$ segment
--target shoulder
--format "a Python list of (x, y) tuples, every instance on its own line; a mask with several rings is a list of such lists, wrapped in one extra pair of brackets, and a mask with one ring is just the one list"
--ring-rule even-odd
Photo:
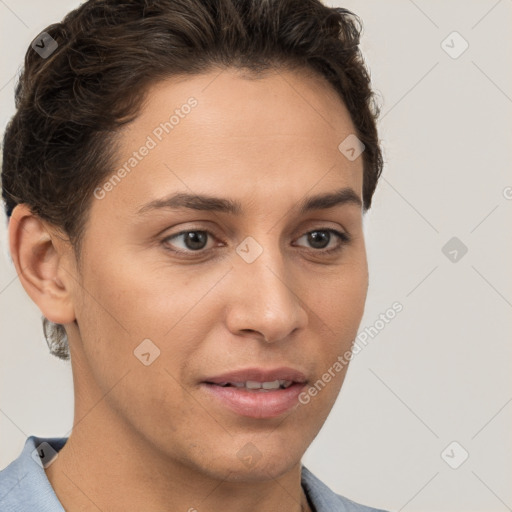
[(302, 485), (314, 507), (316, 512), (388, 512), (384, 510), (372, 508), (355, 502), (345, 497), (335, 493), (314, 475), (304, 466), (302, 466)]
[(65, 444), (68, 438), (42, 438), (35, 436), (29, 436), (26, 440), (22, 451), (19, 456), (0, 472), (0, 511), (5, 512), (21, 512), (37, 510), (41, 512), (60, 512), (64, 511), (53, 490), (44, 470), (45, 458), (50, 461)]

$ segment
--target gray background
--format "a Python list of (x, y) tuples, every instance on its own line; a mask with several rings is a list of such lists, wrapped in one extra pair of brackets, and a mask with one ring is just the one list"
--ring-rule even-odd
[[(346, 6), (364, 19), (363, 48), (383, 108), (379, 127), (387, 163), (371, 211), (365, 220), (370, 268), (369, 298), (360, 331), (371, 326), (397, 300), (404, 308), (354, 359), (338, 401), (324, 427), (302, 461), (332, 489), (363, 503), (398, 511), (512, 511), (512, 451), (511, 320), (512, 296), (511, 237), (512, 179), (509, 169), (511, 158), (512, 69), (511, 0), (452, 1), (400, 0), (352, 0), (328, 4)], [(7, 254), (5, 224), (1, 222), (2, 254), (0, 265), (0, 469), (18, 456), (28, 435), (56, 437), (70, 434), (73, 409), (72, 378), (69, 364), (50, 356), (43, 338), (39, 311), (23, 290)], [(48, 0), (44, 2), (0, 0), (2, 63), (0, 79), (1, 131), (14, 110), (13, 86), (27, 47), (39, 32), (78, 5), (78, 1)], [(464, 42), (453, 33), (457, 31), (470, 46), (455, 59)], [(458, 237), (453, 247), (441, 250), (452, 237)], [(470, 456), (456, 470), (449, 466), (459, 465), (466, 451)], [(462, 256), (461, 243), (469, 250)]]

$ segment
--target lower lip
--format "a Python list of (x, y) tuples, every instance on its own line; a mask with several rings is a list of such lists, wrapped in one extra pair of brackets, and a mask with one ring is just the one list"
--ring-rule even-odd
[(202, 383), (202, 387), (207, 391), (210, 396), (214, 396), (222, 405), (243, 416), (255, 418), (271, 418), (279, 416), (290, 409), (298, 403), (298, 397), (306, 385), (302, 383), (295, 383), (285, 389), (262, 391), (250, 391), (242, 388), (230, 387), (232, 386), (224, 387), (207, 383)]

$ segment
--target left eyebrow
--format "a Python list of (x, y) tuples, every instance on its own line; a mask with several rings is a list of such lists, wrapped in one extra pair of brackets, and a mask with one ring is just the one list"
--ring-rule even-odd
[[(243, 211), (240, 201), (201, 194), (177, 193), (164, 198), (154, 200), (142, 206), (136, 213), (143, 214), (153, 210), (165, 208), (174, 209), (185, 208), (202, 211), (212, 211), (240, 215)], [(362, 207), (362, 201), (352, 188), (346, 187), (330, 193), (325, 193), (305, 198), (299, 204), (299, 214), (304, 214), (312, 210), (328, 209), (339, 205), (348, 204), (352, 204)]]
[(325, 194), (320, 194), (306, 198), (299, 203), (299, 214), (303, 214), (313, 210), (328, 209), (339, 205), (352, 204), (362, 207), (362, 202), (360, 198), (353, 189), (349, 187), (347, 187)]

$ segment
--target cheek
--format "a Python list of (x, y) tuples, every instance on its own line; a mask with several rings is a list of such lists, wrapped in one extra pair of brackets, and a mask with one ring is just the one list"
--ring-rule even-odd
[[(194, 428), (192, 418), (205, 413), (189, 398), (181, 384), (187, 374), (188, 361), (193, 360), (196, 347), (193, 340), (201, 337), (193, 335), (201, 327), (193, 324), (194, 314), (186, 314), (204, 293), (204, 287), (198, 286), (189, 301), (178, 292), (180, 288), (179, 275), (172, 282), (172, 287), (142, 271), (134, 272), (122, 264), (114, 265), (106, 259), (101, 262), (91, 262), (89, 272), (85, 272), (81, 289), (81, 304), (77, 314), (84, 355), (91, 372), (91, 377), (101, 390), (110, 409), (120, 417), (125, 417), (135, 429), (143, 432), (151, 429), (156, 437), (170, 435), (178, 428), (172, 418), (180, 418), (179, 428)], [(148, 347), (151, 363), (147, 366), (133, 353), (146, 338), (153, 342)]]
[[(226, 268), (213, 268), (199, 277), (196, 271), (194, 279), (191, 266), (187, 269), (169, 265), (143, 265), (137, 258), (117, 256), (113, 247), (108, 254), (98, 254), (88, 260), (88, 268), (84, 273), (83, 285), (78, 291), (81, 295), (82, 306), (77, 314), (81, 335), (84, 342), (84, 350), (91, 359), (91, 366), (98, 365), (104, 369), (106, 364), (118, 369), (115, 373), (121, 375), (124, 368), (130, 368), (135, 363), (142, 366), (134, 353), (144, 340), (151, 339), (150, 349), (159, 354), (157, 361), (173, 372), (177, 379), (181, 378), (188, 360), (192, 360), (200, 342), (209, 326), (219, 318), (214, 293), (206, 294), (205, 290), (212, 290), (226, 272)], [(164, 374), (162, 378), (170, 378)]]
[(172, 330), (179, 320), (204, 293), (204, 280), (188, 280), (186, 274), (169, 265), (146, 265), (142, 258), (129, 257), (111, 245), (108, 254), (96, 254), (91, 258), (85, 287), (90, 296), (86, 292), (85, 301), (90, 303), (100, 319), (109, 327), (118, 332), (120, 336), (128, 336), (133, 342), (147, 338), (160, 339)]
[(315, 378), (308, 388), (303, 392), (299, 408), (303, 409), (308, 418), (315, 418), (315, 428), (320, 429), (332, 408), (338, 396), (351, 360), (351, 348), (359, 327), (364, 311), (368, 281), (366, 266), (358, 263), (358, 265), (348, 266), (337, 272), (327, 281), (317, 287), (309, 286), (309, 290), (315, 290), (307, 294), (308, 302), (311, 306), (309, 314), (311, 331), (316, 333), (313, 341), (315, 345), (309, 347), (310, 353), (315, 355), (317, 362)]
[(325, 324), (326, 333), (330, 334), (330, 338), (340, 338), (348, 342), (347, 337), (355, 336), (364, 311), (368, 285), (368, 279), (367, 268), (364, 261), (354, 265), (347, 265), (335, 270), (328, 279), (323, 279), (317, 286), (309, 285), (306, 297), (309, 304), (311, 304), (312, 310)]

